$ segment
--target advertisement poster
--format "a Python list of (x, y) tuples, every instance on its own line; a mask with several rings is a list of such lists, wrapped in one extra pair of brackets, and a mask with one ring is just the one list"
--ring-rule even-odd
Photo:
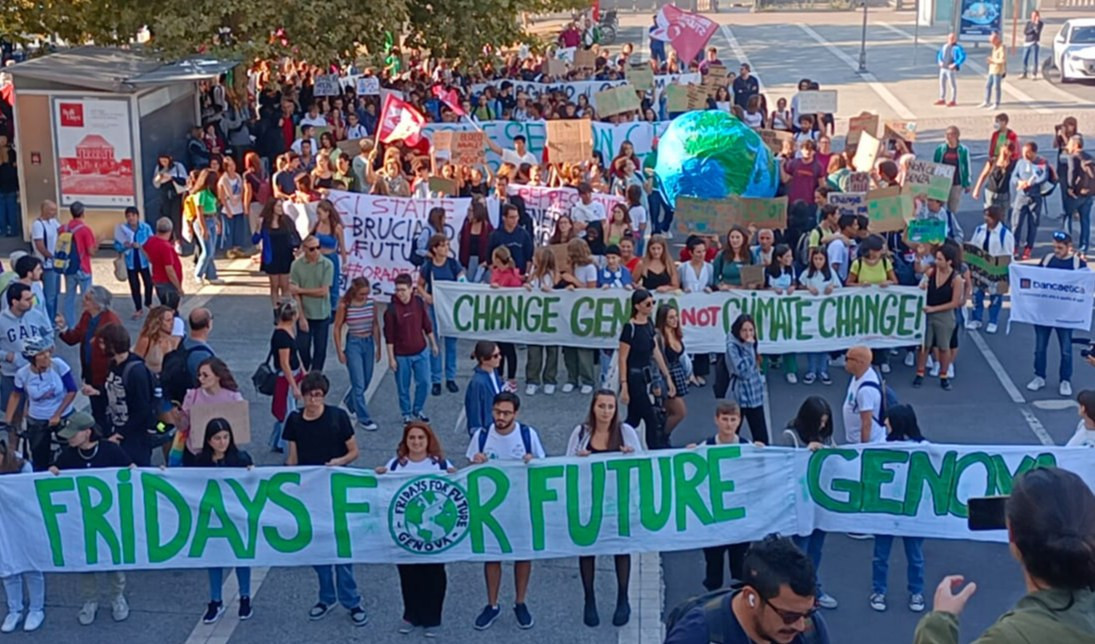
[(54, 129), (57, 153), (60, 205), (66, 206), (80, 200), (87, 206), (118, 208), (136, 205), (136, 188), (133, 164), (133, 150), (129, 101), (114, 99), (80, 99), (58, 98), (53, 101)]
[(987, 41), (992, 32), (1001, 32), (1003, 8), (1002, 0), (962, 0), (959, 18), (959, 37), (974, 40), (983, 40)]

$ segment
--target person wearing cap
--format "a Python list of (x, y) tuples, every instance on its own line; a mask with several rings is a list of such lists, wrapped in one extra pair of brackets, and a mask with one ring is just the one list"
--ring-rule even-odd
[[(57, 432), (57, 437), (67, 443), (49, 470), (53, 475), (59, 475), (60, 471), (133, 467), (132, 461), (123, 449), (117, 444), (108, 440), (101, 440), (102, 432), (91, 415), (85, 412), (77, 412), (72, 414)], [(79, 624), (86, 626), (94, 622), (98, 608), (98, 584), (100, 576), (109, 579), (112, 596), (112, 616), (115, 621), (123, 621), (129, 617), (129, 607), (124, 594), (126, 579), (124, 571), (117, 570), (104, 573), (80, 573), (80, 590), (83, 603), (78, 615)]]
[[(1047, 368), (1047, 350), (1051, 332), (1056, 332), (1060, 350), (1059, 383), (1059, 394), (1063, 397), (1069, 397), (1073, 394), (1070, 382), (1072, 371), (1072, 329), (1068, 328), (1034, 325), (1035, 335), (1035, 343), (1034, 366), (1035, 376), (1027, 385), (1028, 390), (1037, 391), (1045, 387)], [(1039, 265), (1043, 267), (1065, 270), (1075, 270), (1086, 269), (1087, 265), (1084, 259), (1073, 251), (1071, 235), (1064, 231), (1055, 231), (1053, 235), (1053, 253), (1044, 257)]]
[(28, 362), (17, 371), (14, 378), (14, 390), (6, 409), (5, 422), (12, 427), (20, 416), (25, 401), (26, 430), (30, 446), (30, 455), (34, 471), (45, 471), (49, 465), (52, 445), (51, 434), (61, 424), (62, 419), (72, 414), (78, 389), (72, 370), (64, 360), (53, 357), (54, 345), (52, 337), (31, 339), (24, 343), (22, 355)]
[(79, 257), (80, 265), (77, 271), (72, 274), (65, 274), (65, 289), (63, 307), (66, 323), (70, 326), (74, 325), (76, 320), (76, 293), (86, 293), (92, 283), (92, 277), (91, 258), (97, 248), (98, 242), (95, 234), (85, 221), (85, 208), (82, 202), (77, 201), (70, 206), (71, 220), (59, 228), (60, 233), (71, 233), (73, 246)]

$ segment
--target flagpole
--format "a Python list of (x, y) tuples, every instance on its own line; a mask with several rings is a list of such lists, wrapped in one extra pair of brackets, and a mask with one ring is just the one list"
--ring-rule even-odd
[(466, 119), (468, 123), (472, 125), (474, 128), (480, 132), (485, 131), (481, 127), (466, 114), (463, 115), (464, 119)]

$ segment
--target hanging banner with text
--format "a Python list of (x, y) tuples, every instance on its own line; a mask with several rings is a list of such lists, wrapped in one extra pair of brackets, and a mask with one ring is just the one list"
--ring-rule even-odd
[[(860, 287), (835, 290), (831, 295), (813, 296), (802, 290), (780, 296), (771, 291), (734, 290), (711, 293), (656, 294), (660, 304), (671, 300), (679, 310), (685, 345), (689, 352), (724, 352), (730, 326), (741, 313), (749, 313), (756, 322), (760, 352), (767, 354), (834, 351), (861, 344), (874, 348), (916, 346), (923, 341), (925, 291), (915, 287)], [(622, 289), (537, 291), (492, 288), (478, 284), (447, 282), (434, 284), (435, 305), (441, 336), (524, 344), (609, 349), (617, 348), (621, 329), (629, 320), (631, 291)]]
[(1093, 486), (1095, 473), (1088, 449), (1032, 446), (931, 445), (808, 450), (740, 445), (520, 462), (495, 460), (448, 475), (376, 474), (370, 469), (306, 467), (81, 470), (73, 472), (7, 475), (0, 489), (0, 577), (27, 571), (57, 572), (357, 563), (425, 563), (514, 560), (677, 550), (756, 540), (769, 533), (808, 534), (813, 530), (996, 541), (1006, 541), (1006, 531), (970, 532), (966, 526), (968, 498), (1010, 493), (1016, 475), (1036, 467), (1057, 466), (1073, 471)]
[(1048, 268), (1011, 263), (1009, 267), (1009, 290), (1011, 294), (1011, 311), (1008, 323), (1008, 332), (1013, 321), (1051, 327), (1068, 328), (1087, 331), (1091, 328), (1093, 297), (1095, 290), (1095, 273), (1086, 268), (1075, 270)]
[[(508, 185), (507, 194), (521, 197), (525, 204), (526, 211), (533, 221), (536, 232), (535, 245), (546, 245), (554, 230), (556, 220), (561, 215), (570, 213), (572, 207), (579, 202), (578, 190), (574, 188), (564, 187), (557, 188), (538, 186), (512, 184)], [(601, 204), (606, 214), (611, 213), (613, 205), (627, 203), (621, 196), (603, 193), (592, 193), (592, 200)], [(497, 229), (500, 225), (498, 218), (498, 209), (491, 200), (487, 200), (492, 225)]]

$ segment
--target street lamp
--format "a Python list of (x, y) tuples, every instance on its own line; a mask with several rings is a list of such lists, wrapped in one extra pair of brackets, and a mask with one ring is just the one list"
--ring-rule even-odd
[(861, 74), (867, 72), (866, 63), (866, 37), (868, 13), (868, 9), (867, 0), (863, 0), (862, 4), (863, 10), (863, 20), (861, 38), (861, 47), (859, 55), (858, 69), (857, 72)]

